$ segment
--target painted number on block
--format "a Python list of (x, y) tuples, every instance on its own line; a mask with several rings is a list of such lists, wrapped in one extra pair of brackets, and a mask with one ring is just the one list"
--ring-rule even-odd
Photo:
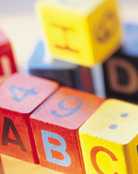
[(11, 86), (10, 86), (9, 90), (11, 94), (13, 100), (15, 100), (17, 102), (21, 102), (28, 97), (35, 96), (37, 95), (37, 91), (33, 88), (28, 89), (20, 87), (13, 85)]
[(113, 36), (116, 31), (116, 27), (114, 27), (118, 24), (116, 15), (113, 13), (115, 12), (109, 11), (107, 12), (104, 14), (103, 14), (101, 19), (98, 24), (99, 25), (96, 25), (94, 33), (95, 33), (96, 41), (100, 43), (104, 43), (108, 41), (109, 41), (109, 39)]
[(58, 109), (60, 110), (53, 110), (52, 109), (51, 114), (57, 117), (66, 117), (71, 116), (80, 110), (83, 104), (82, 100), (78, 97), (72, 96), (67, 96), (69, 97), (65, 97), (63, 100), (59, 101), (58, 105)]

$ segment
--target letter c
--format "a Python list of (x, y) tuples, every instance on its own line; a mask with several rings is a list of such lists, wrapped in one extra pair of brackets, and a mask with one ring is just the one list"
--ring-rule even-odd
[[(93, 166), (97, 172), (99, 174), (104, 174), (102, 170), (100, 168), (97, 163), (97, 154), (101, 152), (103, 152), (107, 154), (108, 156), (109, 154), (109, 158), (110, 157), (112, 161), (117, 161), (117, 159), (115, 155), (109, 150), (103, 147), (99, 146), (95, 147), (94, 147), (91, 152), (91, 159)], [(113, 173), (116, 174), (118, 174), (118, 172)]]

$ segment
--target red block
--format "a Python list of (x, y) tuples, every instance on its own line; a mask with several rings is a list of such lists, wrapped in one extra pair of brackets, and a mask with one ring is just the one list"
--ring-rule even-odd
[(12, 74), (16, 72), (17, 72), (17, 68), (15, 63), (15, 59), (13, 54), (10, 42), (3, 32), (0, 31), (0, 83), (2, 83), (4, 79), (5, 79), (11, 75)]
[(39, 78), (27, 75), (21, 74), (15, 74), (2, 84), (0, 88), (0, 144), (0, 153), (3, 153), (23, 160), (33, 162), (38, 162), (38, 159), (35, 147), (35, 145), (32, 133), (29, 122), (29, 117), (32, 112), (47, 98), (58, 88), (58, 84), (54, 82), (48, 80), (44, 80)]
[(95, 111), (102, 103), (103, 99), (97, 97), (87, 93), (81, 92), (68, 88), (62, 88), (59, 89), (56, 93), (45, 102), (30, 116), (33, 133), (35, 138), (35, 141), (39, 155), (40, 164), (45, 166), (48, 168), (56, 170), (61, 172), (74, 174), (84, 174), (84, 169), (83, 162), (81, 156), (80, 144), (78, 131), (80, 127)]

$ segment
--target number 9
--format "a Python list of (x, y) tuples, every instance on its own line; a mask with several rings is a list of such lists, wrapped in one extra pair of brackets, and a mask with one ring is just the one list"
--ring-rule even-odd
[[(82, 106), (83, 102), (81, 101), (79, 97), (71, 96), (69, 96), (65, 98), (58, 103), (58, 107), (61, 111), (61, 112), (59, 111), (53, 110), (52, 109), (51, 114), (57, 117), (66, 117), (70, 116), (79, 111)], [(71, 102), (72, 101), (76, 104), (72, 107), (70, 107), (65, 104), (67, 104)], [(62, 113), (62, 111), (64, 112), (66, 113)]]

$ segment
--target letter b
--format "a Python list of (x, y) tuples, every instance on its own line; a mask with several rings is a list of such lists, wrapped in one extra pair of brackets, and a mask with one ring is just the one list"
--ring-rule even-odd
[[(57, 165), (65, 167), (69, 167), (71, 164), (71, 159), (69, 154), (67, 153), (66, 148), (67, 148), (66, 143), (64, 139), (64, 138), (59, 135), (58, 134), (47, 131), (42, 130), (42, 132), (41, 130), (42, 138), (44, 146), (45, 155), (48, 162), (53, 163)], [(57, 154), (55, 158), (54, 156), (54, 152), (58, 154), (60, 154), (58, 158), (58, 156)], [(58, 146), (56, 142), (56, 145), (55, 145), (54, 141), (58, 142)], [(53, 144), (51, 141), (49, 140), (53, 140)], [(62, 159), (61, 157), (62, 155)]]

